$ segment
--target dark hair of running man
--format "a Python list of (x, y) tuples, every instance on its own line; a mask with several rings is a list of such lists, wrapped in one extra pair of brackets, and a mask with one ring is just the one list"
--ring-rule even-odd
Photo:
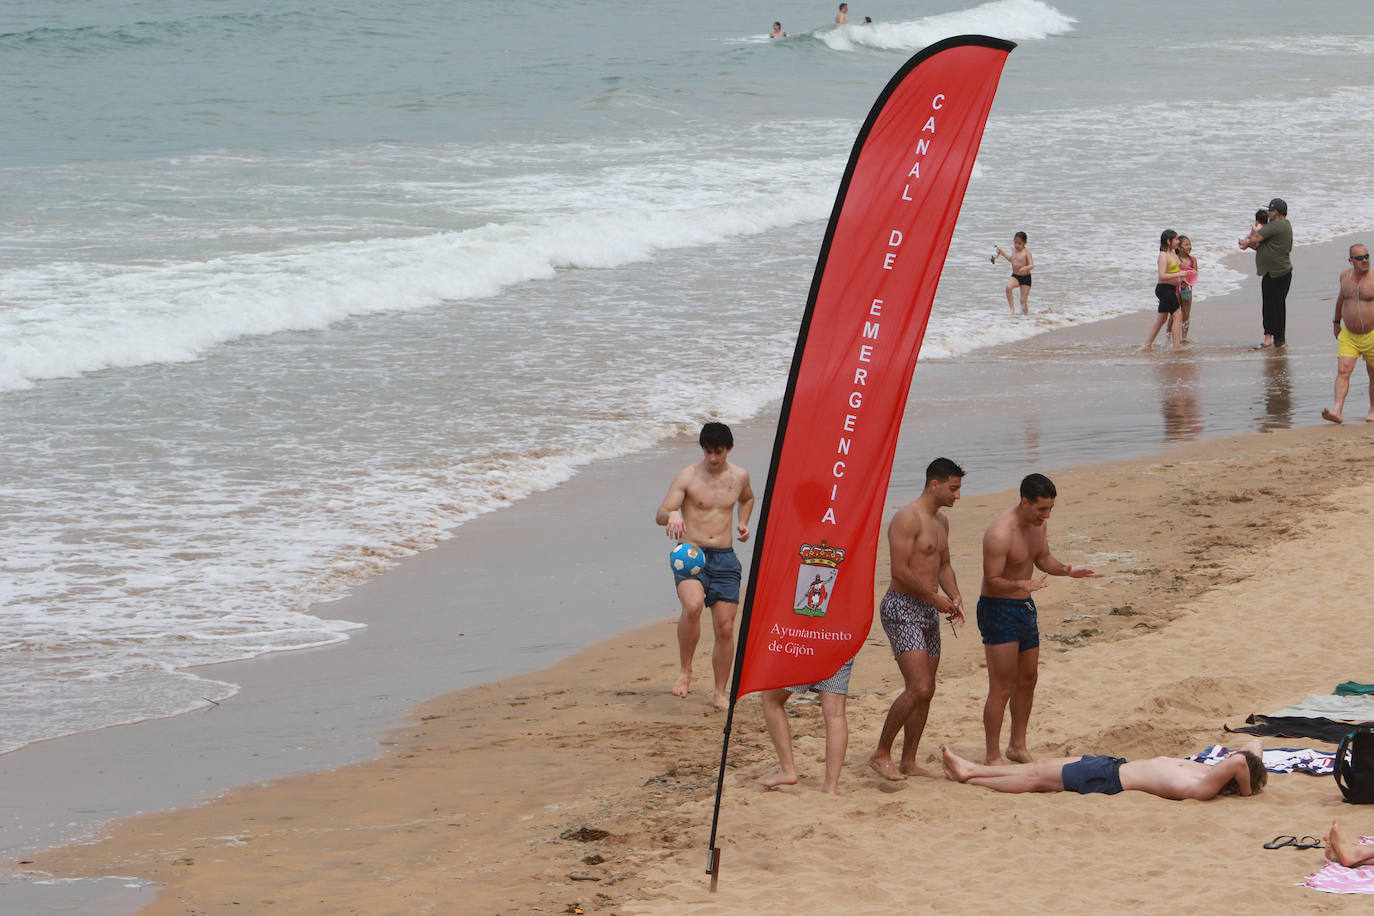
[(699, 437), (699, 445), (705, 449), (722, 448), (733, 449), (733, 438), (730, 428), (725, 424), (713, 421), (703, 425)]

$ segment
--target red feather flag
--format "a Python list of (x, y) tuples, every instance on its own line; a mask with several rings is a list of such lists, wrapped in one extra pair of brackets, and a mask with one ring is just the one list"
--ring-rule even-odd
[(776, 687), (813, 683), (832, 675), (861, 648), (872, 624), (876, 550), (895, 449), (912, 377), (948, 248), (1003, 65), (1014, 43), (982, 36), (961, 36), (942, 41), (919, 52), (897, 73), (876, 102), (855, 143), (824, 240), (799, 335), (758, 525), (731, 698)]
[(722, 749), (706, 867), (715, 891), (720, 865), (716, 836), (735, 701), (745, 693), (817, 682), (835, 674), (862, 646), (872, 624), (877, 543), (895, 449), (911, 381), (950, 241), (1004, 63), (1015, 43), (984, 36), (959, 36), (933, 44), (912, 57), (883, 90), (857, 137), (828, 226), (799, 333), (760, 514)]

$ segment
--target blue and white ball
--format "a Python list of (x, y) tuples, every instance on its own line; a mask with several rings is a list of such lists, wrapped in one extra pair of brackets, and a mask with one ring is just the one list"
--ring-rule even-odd
[(670, 567), (677, 574), (688, 576), (697, 576), (704, 568), (706, 561), (706, 555), (700, 547), (691, 543), (683, 542), (674, 547), (670, 554)]

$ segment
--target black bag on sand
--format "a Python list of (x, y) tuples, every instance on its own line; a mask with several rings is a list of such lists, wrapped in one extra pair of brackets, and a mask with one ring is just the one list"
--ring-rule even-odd
[(1374, 804), (1374, 728), (1360, 727), (1342, 740), (1335, 754), (1333, 775), (1346, 801), (1355, 804)]

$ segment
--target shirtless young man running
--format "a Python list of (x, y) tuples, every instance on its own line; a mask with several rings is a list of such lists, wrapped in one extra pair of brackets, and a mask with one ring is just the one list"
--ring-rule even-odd
[[(898, 510), (889, 527), (891, 583), (880, 604), (880, 620), (904, 680), (904, 690), (892, 704), (868, 765), (886, 780), (900, 780), (909, 775), (928, 775), (914, 762), (935, 688), (935, 676), (941, 652), (940, 615), (962, 624), (964, 620), (963, 604), (949, 555), (949, 521), (939, 510), (950, 507), (959, 499), (964, 470), (947, 458), (937, 458), (927, 467), (924, 491), (918, 499)], [(895, 765), (890, 754), (898, 732), (905, 731), (900, 765)]]
[[(985, 764), (1006, 764), (999, 749), (1001, 726), (1009, 701), (1012, 721), (1006, 757), (1019, 763), (1030, 763), (1033, 759), (1027, 747), (1026, 732), (1038, 675), (1039, 638), (1036, 606), (1030, 594), (1047, 586), (1048, 575), (1078, 578), (1094, 576), (1093, 570), (1065, 565), (1049, 554), (1046, 527), (1057, 494), (1053, 484), (1045, 475), (1030, 474), (1021, 481), (1019, 504), (1001, 514), (988, 528), (983, 539), (983, 577), (976, 618), (984, 646), (990, 687), (983, 713), (986, 747)], [(1046, 574), (1035, 580), (1036, 567)]]
[[(734, 650), (734, 621), (739, 602), (741, 566), (733, 550), (733, 534), (743, 543), (749, 536), (749, 523), (755, 500), (748, 471), (727, 461), (733, 445), (732, 433), (727, 425), (713, 421), (704, 425), (698, 438), (704, 458), (678, 472), (656, 514), (656, 524), (666, 527), (667, 536), (674, 541), (687, 541), (705, 549), (707, 564), (698, 576), (673, 575), (681, 608), (677, 629), (681, 672), (671, 692), (676, 696), (687, 697), (690, 687), (693, 659), (700, 634), (700, 618), (705, 607), (711, 607), (714, 635), (712, 658), (715, 691), (714, 704), (719, 710), (728, 708), (728, 685)], [(731, 530), (738, 505), (738, 524)]]
[(1333, 333), (1338, 343), (1338, 369), (1334, 387), (1333, 408), (1321, 410), (1322, 419), (1338, 424), (1343, 423), (1343, 408), (1357, 359), (1363, 357), (1370, 382), (1370, 410), (1365, 418), (1365, 422), (1374, 422), (1374, 273), (1371, 269), (1370, 254), (1367, 245), (1355, 244), (1349, 248), (1349, 260), (1352, 266), (1340, 275), (1340, 287), (1332, 323)]
[(1209, 799), (1223, 793), (1250, 796), (1261, 790), (1267, 781), (1262, 744), (1256, 739), (1213, 765), (1178, 758), (1162, 757), (1128, 762), (1121, 758), (1098, 756), (1041, 759), (1029, 765), (980, 765), (959, 756), (947, 747), (942, 747), (944, 771), (949, 779), (1009, 793), (1073, 791), (1083, 794), (1116, 794), (1124, 790), (1138, 790), (1170, 800)]

